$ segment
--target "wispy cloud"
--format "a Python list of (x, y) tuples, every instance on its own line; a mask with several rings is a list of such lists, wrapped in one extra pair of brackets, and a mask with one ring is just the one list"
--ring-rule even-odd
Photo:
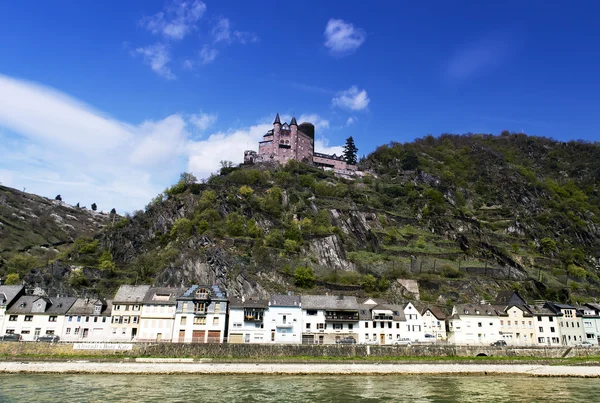
[(149, 46), (136, 48), (133, 54), (142, 55), (145, 63), (149, 65), (154, 72), (160, 76), (170, 80), (176, 79), (176, 77), (169, 66), (171, 59), (169, 49), (166, 45), (159, 43)]
[(370, 102), (368, 95), (366, 90), (360, 90), (357, 86), (353, 86), (348, 89), (337, 93), (332, 100), (332, 106), (341, 108), (349, 110), (358, 111), (363, 110), (367, 108)]
[(258, 41), (259, 39), (257, 35), (253, 33), (249, 32), (244, 32), (231, 29), (231, 23), (229, 19), (221, 17), (223, 18), (219, 18), (213, 27), (211, 32), (213, 39), (214, 43), (223, 42), (227, 44), (238, 43), (243, 44), (254, 43)]
[(196, 29), (196, 24), (206, 11), (206, 6), (202, 1), (198, 0), (189, 1), (185, 0), (174, 0), (166, 3), (163, 11), (159, 12), (152, 16), (145, 16), (140, 22), (140, 24), (154, 34), (159, 34), (169, 39), (180, 40)]
[(216, 58), (218, 54), (217, 50), (205, 44), (199, 52), (199, 59), (201, 64), (208, 64), (213, 62)]
[(329, 146), (329, 142), (326, 138), (322, 137), (316, 139), (314, 144), (316, 152), (321, 152), (319, 153), (342, 155), (345, 148), (342, 146)]
[(355, 52), (366, 40), (366, 34), (364, 30), (357, 28), (352, 24), (339, 19), (330, 19), (327, 24), (324, 32), (325, 40), (324, 44), (330, 51), (333, 55), (342, 56)]
[(358, 120), (357, 118), (353, 117), (349, 117), (346, 122), (346, 125), (349, 126), (355, 124)]
[(204, 131), (216, 123), (217, 119), (217, 114), (211, 114), (201, 113), (199, 114), (192, 114), (189, 118), (190, 123), (194, 125), (199, 131)]
[(477, 40), (466, 44), (456, 49), (449, 60), (445, 64), (445, 73), (448, 78), (453, 81), (460, 81), (490, 72), (505, 63), (516, 51), (518, 44), (511, 35), (496, 35), (491, 37)]

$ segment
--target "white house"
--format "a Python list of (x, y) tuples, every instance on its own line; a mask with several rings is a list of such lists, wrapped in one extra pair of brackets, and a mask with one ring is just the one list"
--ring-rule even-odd
[(412, 341), (420, 342), (426, 340), (425, 335), (425, 331), (423, 319), (421, 314), (414, 304), (409, 302), (404, 305), (403, 313), (406, 320), (405, 325), (405, 330), (403, 333), (403, 337), (410, 339)]
[(35, 341), (39, 336), (48, 335), (60, 335), (62, 330), (65, 319), (65, 314), (74, 303), (77, 298), (69, 297), (57, 297), (53, 298), (38, 296), (21, 296), (10, 308), (6, 310), (5, 317), (4, 334), (21, 334), (23, 341)]
[(344, 338), (351, 337), (358, 343), (359, 321), (359, 305), (355, 296), (350, 296), (306, 295), (301, 297), (302, 309), (302, 318), (304, 325), (302, 337), (302, 342), (306, 344), (332, 344)]
[(406, 322), (404, 317), (403, 306), (389, 304), (383, 301), (372, 299), (368, 299), (359, 305), (359, 316), (360, 322), (359, 326), (358, 341), (360, 343), (387, 345), (398, 343), (402, 339), (403, 326)]
[(499, 318), (497, 312), (492, 305), (482, 304), (466, 304), (462, 305), (454, 305), (451, 316), (447, 319), (448, 325), (448, 342), (452, 344), (461, 345), (488, 345), (501, 339), (499, 332)]
[(586, 303), (579, 309), (582, 314), (585, 337), (586, 335), (586, 341), (596, 345), (600, 344), (600, 304), (590, 303)]
[(533, 316), (535, 333), (535, 345), (540, 346), (562, 346), (559, 319), (560, 315), (548, 308), (541, 305), (534, 305), (529, 308), (531, 311)]
[(231, 299), (229, 302), (229, 316), (228, 343), (265, 343), (269, 342), (271, 336), (265, 326), (265, 314), (268, 308), (268, 300), (256, 299), (242, 297), (241, 299)]
[(60, 336), (62, 341), (77, 342), (102, 342), (107, 340), (110, 332), (110, 328), (112, 305), (112, 301), (100, 299), (91, 300), (88, 298), (77, 298), (67, 312)]
[(174, 334), (174, 326), (177, 302), (177, 298), (181, 296), (186, 290), (185, 288), (157, 287), (151, 287), (146, 293), (142, 301), (141, 308), (139, 330), (137, 341), (172, 341)]
[(174, 324), (173, 342), (186, 343), (222, 343), (226, 337), (228, 302), (226, 294), (216, 285), (211, 287), (203, 285), (191, 285), (181, 296), (177, 298), (177, 303)]
[(142, 303), (146, 294), (151, 287), (150, 285), (141, 285), (137, 286), (123, 285), (119, 288), (113, 300), (113, 305), (111, 313), (111, 323), (108, 341), (114, 342), (137, 341), (138, 333), (140, 325), (140, 319)]
[(550, 302), (547, 302), (543, 305), (557, 314), (560, 328), (561, 339), (562, 345), (569, 346), (573, 346), (582, 343), (585, 339), (582, 316), (573, 305)]
[(272, 295), (269, 300), (268, 304), (268, 308), (265, 312), (265, 318), (264, 323), (266, 328), (270, 333), (270, 342), (281, 344), (292, 343), (301, 343), (303, 330), (301, 300), (299, 296), (291, 295)]
[(425, 306), (421, 308), (421, 316), (423, 323), (423, 327), (425, 335), (425, 340), (429, 339), (428, 335), (431, 335), (432, 341), (443, 341), (447, 340), (446, 319), (446, 315), (438, 306)]
[(0, 337), (5, 333), (5, 326), (8, 319), (5, 320), (5, 314), (6, 310), (12, 306), (18, 299), (20, 297), (24, 295), (25, 291), (24, 287), (21, 285), (0, 285)]

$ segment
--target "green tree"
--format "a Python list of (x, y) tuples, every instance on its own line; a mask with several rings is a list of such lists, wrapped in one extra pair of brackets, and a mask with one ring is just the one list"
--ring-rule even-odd
[(99, 260), (99, 265), (100, 269), (104, 271), (110, 272), (112, 273), (115, 269), (115, 263), (114, 263), (112, 254), (108, 251), (104, 251), (100, 257)]
[(377, 285), (377, 279), (372, 274), (368, 274), (363, 277), (362, 284), (363, 288), (365, 291), (370, 292), (374, 291)]
[(297, 267), (294, 272), (295, 285), (301, 288), (313, 288), (315, 280), (315, 275), (312, 267)]
[(243, 216), (235, 212), (231, 212), (227, 217), (226, 222), (226, 226), (228, 234), (235, 237), (241, 236), (245, 235), (245, 220)]
[(20, 283), (20, 278), (18, 273), (12, 273), (8, 274), (5, 281), (5, 285), (19, 285)]
[(352, 136), (351, 136), (346, 139), (346, 143), (344, 147), (343, 156), (344, 159), (348, 164), (355, 165), (357, 164), (357, 154), (358, 148), (356, 147)]

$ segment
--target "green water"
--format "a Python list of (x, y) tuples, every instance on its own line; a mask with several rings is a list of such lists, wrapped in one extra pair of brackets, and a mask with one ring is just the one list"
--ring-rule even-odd
[(242, 376), (144, 375), (38, 375), (0, 374), (0, 402), (218, 402), (444, 402), (600, 402), (600, 379), (506, 377), (490, 376), (273, 376), (246, 375)]

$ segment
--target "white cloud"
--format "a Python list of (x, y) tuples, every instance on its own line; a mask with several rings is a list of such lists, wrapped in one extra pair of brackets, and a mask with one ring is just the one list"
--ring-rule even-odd
[(353, 117), (349, 117), (346, 122), (346, 125), (349, 126), (355, 124), (358, 120), (358, 119)]
[(165, 10), (149, 17), (144, 17), (140, 22), (140, 24), (154, 34), (160, 34), (167, 38), (178, 40), (182, 39), (196, 28), (196, 23), (203, 15), (206, 10), (206, 6), (202, 1), (196, 0), (191, 1), (183, 0), (174, 0), (169, 2), (165, 6)]
[(190, 123), (192, 123), (199, 131), (204, 131), (214, 124), (217, 120), (217, 115), (213, 114), (208, 114), (203, 113), (199, 114), (192, 114), (189, 119)]
[(316, 153), (317, 152), (328, 154), (331, 154), (342, 155), (344, 150), (343, 146), (329, 146), (329, 143), (327, 139), (323, 137), (316, 139), (314, 144)]
[(446, 74), (448, 78), (457, 81), (463, 80), (478, 75), (484, 74), (498, 67), (507, 61), (516, 52), (518, 45), (517, 41), (511, 36), (503, 34), (499, 35), (481, 39), (467, 44), (456, 50), (445, 66)]
[(255, 34), (250, 32), (234, 31), (231, 30), (231, 23), (229, 19), (225, 18), (220, 18), (214, 26), (211, 32), (213, 38), (213, 42), (216, 43), (223, 42), (229, 44), (236, 42), (242, 44), (254, 43), (258, 41), (259, 37)]
[(359, 90), (357, 86), (353, 86), (348, 89), (337, 93), (332, 100), (332, 106), (339, 107), (345, 109), (358, 111), (359, 110), (363, 110), (367, 108), (370, 102), (368, 95), (366, 90)]
[(208, 64), (213, 62), (216, 58), (218, 54), (217, 50), (206, 45), (200, 50), (199, 55), (199, 59), (201, 64)]
[(328, 22), (324, 33), (325, 37), (325, 46), (329, 49), (332, 54), (339, 55), (346, 55), (355, 51), (366, 41), (366, 33), (362, 29), (354, 27), (355, 26), (340, 19), (330, 19)]
[(144, 62), (150, 66), (152, 70), (160, 76), (170, 80), (172, 80), (176, 78), (168, 65), (170, 62), (170, 54), (168, 48), (163, 44), (157, 43), (149, 46), (137, 48), (134, 54), (140, 54), (144, 57)]

